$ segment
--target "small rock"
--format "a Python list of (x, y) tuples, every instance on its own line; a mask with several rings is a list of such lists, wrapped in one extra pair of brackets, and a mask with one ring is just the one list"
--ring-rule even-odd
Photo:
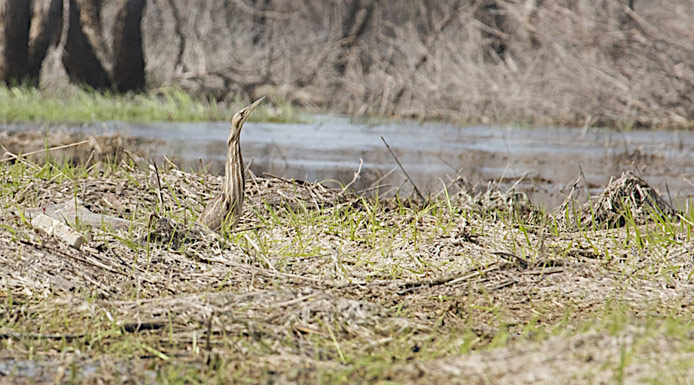
[(84, 242), (84, 238), (82, 235), (63, 223), (55, 219), (41, 213), (32, 220), (32, 226), (37, 229), (42, 231), (49, 235), (54, 236), (74, 248), (80, 249)]

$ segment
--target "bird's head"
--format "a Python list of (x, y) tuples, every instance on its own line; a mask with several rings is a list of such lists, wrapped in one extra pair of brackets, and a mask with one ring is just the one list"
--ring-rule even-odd
[(229, 144), (234, 140), (238, 140), (242, 129), (242, 127), (245, 122), (257, 105), (265, 99), (265, 97), (261, 97), (250, 105), (237, 112), (232, 118), (230, 134), (229, 139)]

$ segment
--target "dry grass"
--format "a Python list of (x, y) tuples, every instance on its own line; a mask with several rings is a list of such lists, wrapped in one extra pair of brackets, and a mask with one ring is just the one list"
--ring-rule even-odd
[[(131, 160), (137, 162), (142, 161), (142, 155), (157, 142), (120, 135), (91, 135), (87, 137), (81, 134), (57, 126), (49, 130), (47, 126), (45, 133), (41, 134), (35, 131), (0, 131), (0, 150), (4, 153), (17, 154), (24, 158), (28, 158), (40, 162), (45, 162), (54, 158), (73, 164), (94, 164), (98, 162), (117, 164), (124, 160)], [(0, 161), (7, 161), (12, 156), (2, 156)], [(139, 149), (137, 155), (130, 152), (135, 148)]]
[[(221, 187), (219, 177), (181, 171), (168, 164), (156, 171), (123, 163), (89, 167), (24, 160), (0, 163), (0, 300), (5, 304), (0, 313), (0, 370), (9, 382), (217, 382), (346, 383), (388, 381), (413, 383), (499, 383), (690, 382), (692, 377), (691, 308), (694, 301), (691, 212), (670, 220), (655, 216), (614, 229), (582, 224), (567, 232), (553, 216), (536, 210), (524, 211), (497, 192), (472, 197), (464, 193), (445, 193), (425, 204), (407, 199), (376, 200), (316, 184), (271, 177), (251, 177), (248, 184), (249, 202), (238, 231), (221, 237), (198, 236), (192, 224), (206, 202)], [(35, 231), (24, 217), (30, 209), (67, 201), (79, 200), (91, 212), (129, 220), (128, 228), (91, 227), (79, 222), (71, 225), (88, 239), (80, 251)], [(176, 230), (162, 235), (158, 232), (156, 217), (165, 218)]]
[[(384, 115), (483, 123), (550, 124), (628, 128), (633, 126), (664, 127), (691, 126), (694, 119), (694, 34), (690, 27), (694, 22), (691, 0), (635, 1), (633, 9), (623, 0), (564, 0), (530, 1), (492, 0), (401, 1), (393, 4), (374, 0), (353, 0), (341, 2), (268, 0), (254, 2), (213, 0), (195, 2), (157, 0), (149, 3), (143, 24), (149, 84), (154, 86), (175, 84), (222, 100), (227, 95), (276, 95), (305, 105), (333, 109), (355, 115)], [(115, 6), (106, 4), (104, 19), (107, 28)]]
[(619, 178), (611, 179), (609, 184), (599, 195), (592, 197), (582, 205), (578, 207), (575, 196), (580, 186), (579, 179), (575, 182), (569, 195), (563, 204), (555, 209), (554, 216), (564, 228), (576, 230), (588, 226), (604, 228), (615, 227), (622, 227), (628, 224), (641, 225), (656, 218), (662, 222), (667, 222), (671, 220), (677, 220), (678, 212), (658, 194), (647, 182), (630, 171), (627, 171)]

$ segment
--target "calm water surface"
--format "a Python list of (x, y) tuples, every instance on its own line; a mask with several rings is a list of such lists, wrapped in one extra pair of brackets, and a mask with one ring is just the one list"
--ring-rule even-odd
[[(401, 193), (410, 194), (411, 187), (380, 138), (385, 138), (406, 170), (420, 189), (428, 193), (439, 191), (459, 175), (474, 185), (483, 186), (490, 181), (504, 181), (509, 186), (516, 177), (527, 176), (519, 186), (537, 202), (551, 207), (561, 202), (566, 186), (583, 171), (592, 192), (598, 192), (609, 180), (627, 170), (635, 170), (664, 195), (680, 201), (694, 195), (694, 138), (692, 132), (637, 130), (626, 132), (598, 129), (558, 128), (524, 128), (477, 126), (461, 127), (439, 123), (392, 122), (371, 125), (354, 123), (344, 118), (320, 117), (310, 124), (246, 123), (241, 138), (244, 158), (256, 174), (268, 173), (279, 176), (309, 180), (335, 180), (348, 184), (363, 159), (360, 177), (353, 186), (359, 190), (381, 184), (381, 193), (401, 188)], [(225, 158), (225, 145), (229, 125), (225, 122), (199, 123), (168, 123), (128, 124), (117, 121), (69, 128), (92, 133), (116, 133), (159, 141), (150, 149), (154, 157), (171, 156), (185, 168), (200, 168), (201, 164), (209, 166), (209, 172), (220, 172)]]

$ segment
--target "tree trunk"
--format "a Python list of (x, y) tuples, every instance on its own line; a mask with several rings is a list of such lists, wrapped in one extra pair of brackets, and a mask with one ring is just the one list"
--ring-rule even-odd
[(3, 0), (0, 4), (0, 79), (7, 84), (22, 82), (27, 80), (28, 72), (28, 44), (31, 13), (31, 1), (27, 0)]
[(125, 92), (135, 90), (142, 90), (145, 85), (145, 63), (142, 42), (142, 36), (141, 23), (145, 5), (145, 0), (124, 0), (122, 5), (117, 15), (113, 33), (114, 45), (113, 77), (116, 89), (120, 92)]
[(32, 17), (29, 38), (28, 77), (32, 83), (38, 84), (41, 66), (44, 59), (50, 46), (57, 43), (60, 37), (60, 32), (62, 28), (62, 16), (63, 0), (35, 0), (34, 12)]
[(111, 83), (110, 78), (98, 58), (92, 46), (82, 30), (82, 23), (80, 17), (80, 10), (76, 0), (65, 0), (69, 2), (69, 18), (67, 34), (67, 38), (62, 56), (62, 62), (69, 77), (72, 82), (84, 84), (96, 89), (107, 89), (111, 87)]

